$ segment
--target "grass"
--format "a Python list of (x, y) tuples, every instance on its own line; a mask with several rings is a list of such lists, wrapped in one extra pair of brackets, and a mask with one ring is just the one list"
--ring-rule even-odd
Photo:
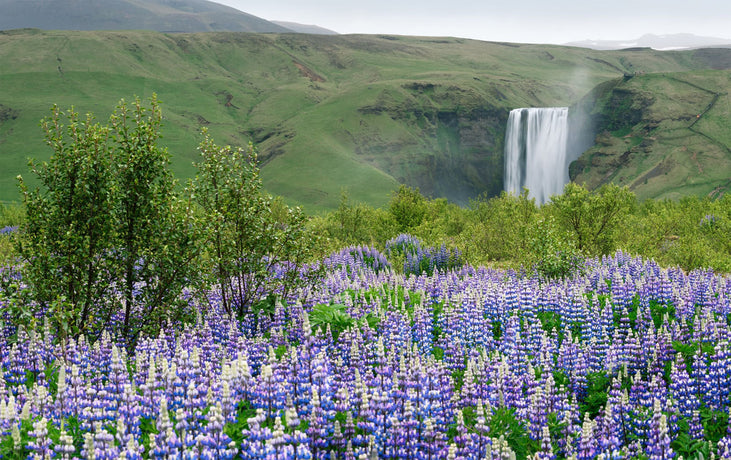
[[(172, 153), (172, 170), (181, 180), (193, 175), (200, 129), (207, 126), (217, 143), (244, 146), (252, 140), (259, 149), (265, 188), (312, 213), (336, 208), (342, 190), (347, 188), (352, 200), (383, 206), (400, 181), (420, 188), (427, 194), (459, 199), (502, 189), (502, 147), (507, 112), (514, 107), (571, 105), (596, 85), (630, 71), (646, 72), (647, 86), (637, 90), (659, 92), (681, 90), (681, 95), (699, 90), (689, 85), (660, 78), (662, 86), (652, 82), (654, 72), (679, 72), (703, 68), (691, 52), (601, 51), (546, 45), (509, 45), (461, 39), (363, 35), (327, 36), (228, 33), (170, 34), (136, 31), (112, 32), (0, 31), (0, 110), (11, 108), (16, 117), (0, 121), (0, 200), (17, 201), (16, 175), (28, 176), (27, 157), (46, 159), (50, 154), (38, 124), (53, 104), (95, 114), (103, 123), (119, 99), (159, 94), (165, 118), (162, 142)], [(727, 146), (729, 134), (722, 129), (728, 117), (727, 95), (696, 127)], [(724, 78), (709, 71), (682, 75), (701, 85), (721, 87)], [(685, 110), (685, 101), (668, 100), (660, 109)], [(645, 80), (636, 77), (628, 82), (633, 85)], [(705, 103), (699, 99), (693, 110)]]

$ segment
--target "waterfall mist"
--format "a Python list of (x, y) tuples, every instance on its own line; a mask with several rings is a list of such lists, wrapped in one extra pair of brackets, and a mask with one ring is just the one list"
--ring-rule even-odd
[(554, 108), (525, 108), (515, 109), (510, 112), (507, 126), (505, 142), (505, 156), (504, 185), (507, 192), (519, 195), (524, 187), (529, 190), (529, 196), (535, 199), (538, 205), (548, 201), (552, 195), (561, 193), (565, 184), (569, 181), (567, 150), (568, 128), (568, 107), (556, 107)]

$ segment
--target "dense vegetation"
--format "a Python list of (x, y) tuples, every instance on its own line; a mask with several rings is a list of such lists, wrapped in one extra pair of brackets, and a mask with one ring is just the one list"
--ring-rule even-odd
[(685, 269), (710, 268), (723, 272), (731, 272), (731, 196), (725, 195), (719, 199), (688, 197), (677, 200), (647, 200), (639, 203), (628, 189), (609, 184), (591, 192), (582, 186), (570, 182), (562, 194), (543, 206), (538, 206), (524, 194), (518, 197), (504, 194), (498, 197), (473, 199), (468, 208), (459, 207), (443, 199), (426, 199), (415, 190), (402, 186), (392, 198), (387, 208), (373, 208), (361, 203), (352, 202), (344, 193), (337, 211), (311, 219), (311, 229), (324, 237), (322, 254), (327, 253), (345, 245), (372, 245), (385, 249), (386, 242), (400, 233), (408, 233), (434, 246), (445, 244), (458, 249), (470, 264), (509, 268), (539, 269), (549, 275), (563, 275), (571, 273), (575, 257), (610, 255), (619, 249), (653, 259), (665, 266), (675, 265)]
[(23, 184), (24, 208), (0, 207), (0, 242), (6, 264), (0, 271), (0, 454), (5, 458), (245, 458), (309, 459), (402, 458), (410, 459), (599, 458), (669, 459), (680, 455), (731, 458), (729, 344), (731, 317), (731, 278), (716, 273), (731, 271), (731, 208), (728, 197), (639, 203), (628, 189), (608, 184), (592, 192), (572, 182), (548, 204), (538, 207), (526, 195), (476, 199), (466, 208), (424, 197), (416, 190), (402, 185), (383, 209), (354, 202), (344, 193), (337, 211), (311, 219), (263, 192), (255, 150), (219, 146), (204, 132), (194, 181), (177, 188), (167, 166), (169, 155), (158, 143), (162, 115), (155, 96), (148, 103), (121, 101), (106, 125), (56, 108), (43, 124), (52, 154), (49, 162), (30, 165), (43, 187), (34, 189)]

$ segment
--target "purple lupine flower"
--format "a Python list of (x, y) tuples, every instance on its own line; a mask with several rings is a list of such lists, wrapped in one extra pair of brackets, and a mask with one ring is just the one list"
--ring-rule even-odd
[(33, 423), (33, 429), (29, 434), (32, 439), (28, 443), (27, 448), (33, 453), (33, 457), (41, 459), (49, 458), (53, 455), (53, 451), (51, 447), (52, 442), (48, 435), (48, 421), (45, 417), (41, 417), (40, 419)]
[(668, 460), (673, 459), (676, 455), (670, 445), (671, 443), (668, 433), (668, 429), (666, 415), (661, 412), (661, 405), (660, 400), (655, 399), (653, 405), (653, 414), (649, 429), (648, 444), (646, 452), (650, 460)]
[(582, 427), (582, 432), (578, 447), (577, 458), (580, 460), (589, 460), (594, 458), (599, 454), (598, 449), (597, 440), (594, 433), (595, 424), (589, 417), (588, 413), (585, 413), (584, 419)]
[(553, 452), (553, 446), (552, 448), (551, 438), (548, 426), (543, 426), (541, 432), (541, 438), (540, 451), (532, 458), (535, 460), (555, 460), (556, 456)]
[(94, 452), (94, 460), (114, 460), (119, 458), (119, 448), (114, 445), (114, 436), (103, 428), (101, 422), (96, 422), (94, 428), (93, 440)]
[(225, 422), (220, 404), (217, 403), (210, 408), (207, 417), (207, 422), (201, 443), (208, 458), (219, 460), (228, 460), (233, 458), (238, 453), (233, 442), (223, 430)]

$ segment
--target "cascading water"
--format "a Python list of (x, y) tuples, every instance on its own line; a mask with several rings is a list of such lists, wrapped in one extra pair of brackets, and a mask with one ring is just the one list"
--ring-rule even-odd
[(505, 142), (505, 191), (519, 195), (524, 187), (528, 189), (530, 197), (535, 198), (538, 205), (548, 201), (552, 195), (561, 193), (565, 184), (569, 181), (567, 155), (568, 121), (568, 107), (556, 107), (554, 108), (525, 108), (515, 109), (510, 112), (507, 126)]

